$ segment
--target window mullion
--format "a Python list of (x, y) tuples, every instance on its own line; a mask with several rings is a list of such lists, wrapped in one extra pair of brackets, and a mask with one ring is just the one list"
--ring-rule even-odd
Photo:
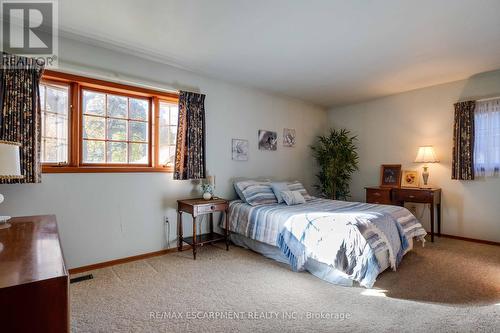
[(130, 98), (127, 97), (127, 107), (126, 134), (126, 141), (127, 139), (126, 148), (127, 160), (127, 164), (130, 164), (130, 154), (131, 156), (130, 150), (130, 148), (131, 150), (129, 141), (130, 139)]
[(70, 148), (70, 165), (76, 167), (80, 165), (81, 133), (81, 129), (80, 127), (82, 114), (81, 107), (81, 103), (80, 88), (78, 83), (73, 82), (70, 86), (71, 101), (70, 108), (70, 121), (71, 125), (69, 138), (70, 138), (69, 144)]
[(151, 152), (150, 160), (152, 166), (155, 167), (157, 166), (157, 154), (158, 156), (157, 139), (157, 100), (154, 96), (151, 100), (151, 111), (150, 109), (152, 122), (150, 125), (151, 141), (152, 139), (151, 146), (152, 147)]

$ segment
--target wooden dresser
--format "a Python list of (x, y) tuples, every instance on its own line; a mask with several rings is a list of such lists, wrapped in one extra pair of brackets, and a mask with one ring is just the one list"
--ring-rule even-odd
[(405, 202), (421, 203), (430, 205), (430, 219), (431, 229), (430, 234), (432, 243), (434, 240), (434, 222), (435, 208), (437, 212), (437, 233), (439, 237), (441, 233), (441, 189), (437, 188), (406, 188), (366, 187), (366, 203), (395, 205), (404, 206)]
[(5, 332), (69, 332), (69, 280), (60, 243), (57, 227), (56, 217), (52, 215), (42, 216), (21, 217), (13, 218), (9, 222), (13, 225), (9, 228), (0, 230), (0, 331)]

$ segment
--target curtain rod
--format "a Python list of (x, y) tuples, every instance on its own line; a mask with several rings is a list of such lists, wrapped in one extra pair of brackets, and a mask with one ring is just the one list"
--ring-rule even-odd
[(492, 100), (500, 99), (500, 96), (496, 96), (498, 97), (492, 97), (480, 99), (475, 100), (478, 102), (480, 102)]
[(477, 99), (471, 98), (460, 100), (457, 102), (459, 103), (471, 101), (480, 102), (488, 101), (493, 100), (500, 100), (500, 96), (495, 96), (497, 97), (492, 97)]

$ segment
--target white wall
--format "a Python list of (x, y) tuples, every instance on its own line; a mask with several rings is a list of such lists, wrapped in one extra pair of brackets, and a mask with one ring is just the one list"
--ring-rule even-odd
[[(334, 127), (351, 129), (359, 138), (360, 170), (354, 176), (351, 188), (354, 200), (364, 201), (365, 197), (364, 187), (370, 185), (379, 185), (380, 164), (401, 163), (404, 169), (422, 170), (421, 165), (413, 163), (419, 145), (434, 145), (441, 163), (430, 165), (430, 184), (443, 188), (443, 215), (442, 232), (446, 234), (478, 239), (500, 242), (500, 179), (481, 179), (474, 181), (459, 181), (451, 180), (451, 156), (453, 140), (453, 104), (458, 101), (487, 97), (500, 96), (500, 72), (491, 72), (472, 77), (466, 80), (412, 91), (358, 104), (335, 108), (329, 111), (330, 124)], [(423, 214), (425, 227), (429, 230), (428, 212), (420, 205), (418, 214)]]
[[(62, 39), (60, 43), (60, 67), (65, 70), (83, 72), (99, 77), (106, 77), (113, 80), (134, 82), (167, 89), (185, 89), (206, 94), (207, 136), (207, 168), (210, 174), (216, 174), (216, 195), (231, 198), (235, 196), (229, 180), (234, 177), (266, 176), (281, 179), (300, 179), (310, 190), (314, 179), (314, 169), (309, 147), (315, 136), (323, 132), (327, 124), (327, 112), (321, 108), (292, 99), (269, 94), (256, 90), (214, 80), (166, 65), (78, 42)], [(171, 220), (171, 241), (176, 237), (176, 200), (199, 195), (198, 187), (190, 181), (172, 181), (172, 174), (158, 173), (132, 173), (128, 174), (45, 174), (41, 184), (10, 185), (0, 185), (0, 192), (7, 198), (0, 207), (2, 214), (15, 216), (52, 213), (57, 215), (63, 248), (69, 268), (160, 250), (166, 247), (163, 219), (165, 215)], [(276, 152), (258, 151), (257, 146), (257, 129), (276, 130), (281, 141), (283, 128), (295, 128), (297, 132), (297, 147), (285, 148), (280, 143)], [(231, 161), (231, 138), (249, 139), (250, 153), (248, 162)], [(190, 233), (191, 229), (185, 221), (185, 232)]]

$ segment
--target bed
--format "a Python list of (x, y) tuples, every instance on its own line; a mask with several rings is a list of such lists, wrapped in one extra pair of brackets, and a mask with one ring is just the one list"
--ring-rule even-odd
[(356, 283), (367, 288), (372, 288), (378, 274), (389, 268), (396, 270), (405, 253), (411, 250), (415, 239), (425, 242), (424, 237), (426, 233), (419, 221), (407, 209), (398, 206), (382, 205), (340, 201), (312, 197), (303, 204), (289, 206), (283, 203), (269, 204), (253, 206), (241, 200), (235, 200), (230, 203), (229, 214), (229, 226), (232, 242), (239, 246), (250, 249), (267, 257), (289, 265), (296, 271), (308, 271), (319, 278), (332, 283), (345, 286), (352, 286)]

